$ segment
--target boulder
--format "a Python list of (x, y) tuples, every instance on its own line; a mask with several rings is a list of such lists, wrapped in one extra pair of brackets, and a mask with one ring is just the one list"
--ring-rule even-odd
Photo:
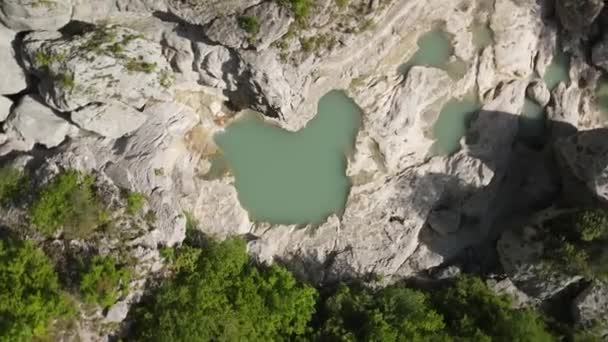
[(573, 302), (572, 307), (573, 315), (577, 323), (585, 327), (589, 328), (593, 327), (596, 323), (600, 323), (600, 326), (604, 326), (604, 334), (608, 334), (608, 283), (596, 280), (591, 284), (577, 296)]
[(3, 96), (0, 96), (0, 123), (6, 120), (8, 117), (10, 113), (13, 103), (11, 100)]
[(72, 14), (72, 0), (3, 0), (0, 4), (0, 22), (9, 28), (18, 31), (41, 30), (56, 30), (64, 26), (71, 20)]
[(578, 33), (591, 26), (591, 25), (601, 12), (604, 7), (604, 0), (556, 0), (556, 11), (561, 23), (567, 30)]
[(130, 107), (118, 102), (114, 102), (107, 104), (93, 104), (73, 112), (71, 118), (73, 122), (83, 129), (97, 133), (102, 136), (113, 139), (118, 138), (136, 130), (145, 122), (146, 116), (140, 112)]
[[(579, 194), (583, 195), (578, 184), (583, 184), (591, 194), (604, 201), (608, 201), (608, 144), (605, 143), (608, 138), (608, 129), (602, 128), (579, 132), (571, 137), (558, 140), (555, 144), (555, 149), (560, 165), (565, 185), (564, 192), (572, 196)], [(573, 177), (574, 182), (570, 181)]]
[(9, 140), (0, 147), (0, 155), (6, 154), (12, 150), (17, 150), (24, 151), (31, 150), (35, 144), (41, 144), (48, 148), (56, 147), (63, 142), (67, 136), (75, 132), (75, 127), (65, 120), (58, 116), (56, 112), (39, 101), (37, 98), (27, 95), (21, 99), (10, 115), (3, 127)]
[(526, 95), (537, 103), (542, 107), (544, 107), (549, 103), (551, 96), (550, 92), (546, 85), (544, 81), (540, 80), (536, 80), (529, 85), (526, 90)]
[(5, 28), (0, 25), (0, 70), (2, 70), (2, 76), (0, 79), (0, 94), (14, 94), (23, 90), (27, 87), (26, 78), (24, 71), (17, 61), (13, 44), (17, 33)]
[(137, 108), (143, 107), (149, 99), (163, 99), (167, 97), (167, 88), (170, 86), (172, 71), (162, 53), (160, 45), (145, 38), (136, 31), (122, 27), (112, 26), (102, 26), (84, 34), (71, 37), (52, 36), (48, 33), (31, 33), (24, 38), (23, 51), (28, 69), (41, 79), (38, 89), (48, 105), (60, 111), (72, 111), (83, 107), (91, 103), (104, 103), (110, 99)]
[(574, 275), (568, 275), (555, 271), (549, 270), (543, 265), (542, 256), (544, 248), (542, 241), (535, 239), (533, 233), (526, 234), (512, 230), (508, 230), (502, 234), (497, 244), (497, 249), (501, 264), (505, 272), (518, 289), (530, 296), (542, 301), (552, 297), (560, 292), (570, 285), (582, 279), (582, 276)]

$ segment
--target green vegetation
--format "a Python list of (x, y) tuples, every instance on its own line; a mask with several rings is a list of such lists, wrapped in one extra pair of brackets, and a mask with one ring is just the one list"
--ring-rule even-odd
[(252, 35), (256, 35), (259, 31), (260, 25), (257, 18), (252, 16), (241, 16), (237, 19), (239, 27), (248, 33)]
[(335, 0), (337, 5), (339, 9), (344, 9), (349, 6), (348, 5), (350, 0)]
[(131, 276), (130, 272), (127, 268), (118, 266), (114, 258), (110, 257), (102, 257), (96, 256), (91, 261), (86, 270), (83, 272), (79, 287), (80, 292), (86, 302), (93, 304), (97, 304), (105, 308), (110, 306), (116, 302), (121, 296), (125, 296), (128, 290), (128, 286)]
[(34, 57), (34, 63), (36, 67), (43, 68), (48, 68), (52, 64), (56, 62), (61, 62), (65, 60), (65, 54), (61, 53), (53, 54), (49, 52), (42, 50), (38, 50)]
[(29, 178), (22, 172), (12, 167), (0, 167), (0, 205), (7, 206), (16, 202), (19, 198), (21, 196), (25, 194), (29, 188)]
[(191, 273), (196, 271), (196, 266), (202, 250), (198, 248), (186, 245), (179, 248), (174, 248), (166, 247), (161, 250), (161, 256), (171, 265), (171, 269), (176, 272), (186, 272)]
[(294, 17), (299, 24), (305, 24), (308, 17), (313, 6), (313, 0), (276, 0), (278, 4), (279, 4), (287, 8), (293, 13)]
[(138, 192), (124, 191), (123, 196), (126, 200), (126, 212), (131, 215), (135, 215), (142, 209), (145, 202), (146, 198), (143, 194)]
[(133, 58), (129, 58), (126, 63), (125, 67), (128, 71), (135, 72), (152, 73), (156, 68), (156, 63), (152, 63), (146, 62), (142, 60)]
[(41, 188), (29, 211), (31, 223), (42, 233), (46, 235), (53, 235), (62, 227), (67, 238), (86, 238), (100, 225), (104, 223), (106, 214), (96, 196), (93, 188), (95, 180), (93, 176), (70, 170), (60, 174), (48, 184)]
[(449, 339), (444, 330), (445, 326), (441, 315), (432, 309), (429, 302), (428, 296), (421, 292), (406, 288), (393, 286), (381, 290), (375, 293), (368, 289), (360, 286), (349, 287), (342, 284), (336, 293), (325, 302), (320, 313), (320, 319), (323, 323), (314, 334), (314, 339), (320, 341), (381, 341), (385, 342), (396, 341), (445, 341)]
[[(134, 311), (135, 321), (133, 339), (137, 341), (262, 341), (284, 340), (304, 334), (315, 304), (315, 289), (298, 284), (290, 273), (281, 267), (259, 268), (250, 263), (245, 248), (245, 241), (238, 239), (230, 239), (220, 243), (211, 242), (203, 249), (194, 265), (185, 268), (172, 279), (167, 280), (154, 291), (152, 300), (146, 302)], [(189, 259), (197, 254), (188, 252)]]
[(336, 37), (326, 34), (320, 34), (320, 35), (309, 37), (300, 37), (300, 42), (303, 52), (319, 52), (323, 50), (332, 50), (337, 43)]
[(552, 220), (545, 226), (543, 234), (546, 238), (544, 254), (544, 260), (548, 270), (555, 270), (569, 274), (580, 274), (588, 278), (596, 278), (608, 280), (608, 224), (608, 212), (601, 209), (591, 209), (562, 215)]
[(73, 90), (75, 86), (75, 82), (73, 77), (74, 76), (68, 73), (62, 73), (64, 74), (57, 75), (56, 79), (58, 84), (60, 88), (61, 89), (65, 91), (69, 91)]
[(433, 299), (434, 305), (444, 317), (449, 334), (456, 340), (469, 341), (528, 341), (533, 342), (554, 341), (553, 337), (547, 331), (539, 314), (531, 310), (516, 310), (511, 307), (511, 300), (506, 296), (496, 296), (479, 278), (467, 277), (462, 277), (452, 286), (436, 294)]
[(170, 70), (164, 69), (160, 71), (159, 78), (159, 83), (162, 87), (167, 88), (169, 88), (173, 83), (174, 82), (174, 78)]
[(50, 260), (43, 253), (30, 242), (22, 242), (11, 240), (0, 240), (0, 341), (28, 341), (45, 336), (54, 320), (69, 316), (73, 309), (60, 289), (57, 275)]

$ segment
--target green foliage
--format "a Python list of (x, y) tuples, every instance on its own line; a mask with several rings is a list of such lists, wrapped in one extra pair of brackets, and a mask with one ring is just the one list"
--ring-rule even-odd
[[(167, 280), (154, 291), (152, 299), (135, 310), (134, 341), (262, 341), (285, 340), (304, 333), (315, 304), (316, 291), (310, 287), (299, 285), (288, 271), (278, 266), (262, 269), (256, 267), (249, 262), (244, 241), (239, 239), (230, 239), (220, 243), (211, 242), (207, 248), (203, 250), (194, 265), (194, 272), (190, 272), (190, 267), (183, 268), (176, 278)], [(188, 266), (194, 253), (188, 252)]]
[(459, 340), (468, 341), (528, 341), (532, 342), (553, 341), (552, 337), (547, 331), (541, 318), (537, 313), (530, 310), (517, 310), (512, 308), (510, 299), (505, 296), (496, 296), (479, 278), (467, 277), (462, 277), (452, 286), (436, 294), (433, 299), (435, 306), (444, 316), (450, 335)]
[(256, 35), (259, 31), (260, 25), (257, 18), (252, 16), (241, 16), (237, 19), (239, 27), (248, 33), (252, 35)]
[(146, 62), (142, 60), (134, 58), (129, 58), (126, 63), (125, 67), (128, 71), (135, 72), (152, 73), (156, 68), (156, 63), (152, 63)]
[(131, 215), (135, 215), (142, 209), (145, 202), (147, 198), (141, 193), (128, 191), (123, 194), (126, 200), (126, 212)]
[(31, 223), (42, 233), (46, 235), (53, 234), (62, 227), (67, 238), (85, 238), (100, 225), (104, 223), (105, 212), (95, 195), (93, 187), (95, 177), (71, 170), (59, 174), (52, 182), (41, 188), (29, 212)]
[(56, 79), (57, 83), (61, 89), (65, 91), (69, 91), (73, 90), (75, 86), (75, 82), (73, 77), (74, 76), (68, 73), (61, 73), (63, 74), (56, 75)]
[(342, 284), (336, 293), (324, 303), (321, 313), (321, 319), (323, 323), (316, 332), (314, 339), (320, 341), (443, 341), (450, 339), (444, 332), (444, 324), (441, 315), (432, 309), (428, 298), (424, 293), (403, 287), (390, 287), (374, 293), (370, 290), (362, 287), (349, 287)]
[(165, 259), (171, 264), (171, 268), (176, 272), (186, 272), (190, 273), (195, 272), (198, 260), (202, 251), (201, 249), (186, 245), (179, 248), (174, 248), (166, 247), (161, 250), (161, 256)]
[(131, 276), (130, 271), (125, 267), (119, 267), (113, 257), (102, 257), (96, 256), (91, 261), (87, 268), (82, 274), (79, 289), (85, 301), (92, 304), (98, 304), (103, 307), (108, 307), (115, 303), (121, 295), (125, 296), (128, 290), (128, 286)]
[(549, 271), (557, 271), (575, 275), (582, 275), (588, 278), (608, 279), (608, 212), (601, 209), (590, 209), (568, 214), (562, 215), (547, 223), (543, 234), (546, 238), (545, 242), (544, 261)]
[(298, 23), (303, 24), (305, 23), (309, 15), (312, 8), (313, 4), (312, 0), (276, 0), (278, 4), (279, 4), (287, 8), (293, 13), (294, 17)]
[(348, 5), (350, 0), (334, 0), (336, 1), (336, 5), (341, 9), (345, 9)]
[(0, 204), (5, 206), (14, 203), (22, 195), (27, 192), (30, 183), (29, 178), (20, 171), (12, 167), (0, 167)]
[(58, 278), (50, 261), (42, 251), (37, 248), (30, 242), (21, 242), (10, 240), (0, 240), (0, 341), (14, 342), (25, 341), (30, 341), (36, 337), (43, 337), (47, 332), (50, 325), (56, 319), (68, 316), (72, 313), (72, 308), (59, 287)]

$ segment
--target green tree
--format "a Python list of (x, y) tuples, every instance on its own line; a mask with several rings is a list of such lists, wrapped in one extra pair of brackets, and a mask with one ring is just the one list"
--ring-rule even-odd
[(70, 170), (59, 174), (53, 181), (41, 188), (34, 202), (29, 211), (31, 222), (40, 232), (46, 235), (52, 235), (62, 228), (67, 238), (85, 238), (100, 225), (104, 223), (106, 214), (95, 194), (93, 187), (95, 180), (93, 176)]
[(6, 206), (15, 202), (21, 195), (25, 193), (29, 185), (29, 180), (22, 171), (12, 167), (0, 167), (0, 205)]
[(145, 202), (146, 198), (142, 193), (136, 192), (126, 191), (123, 195), (126, 200), (126, 212), (131, 215), (135, 215), (142, 209)]
[(29, 241), (25, 242), (10, 240), (0, 240), (0, 341), (14, 342), (29, 341), (36, 337), (44, 337), (49, 327), (55, 319), (69, 316), (73, 309), (60, 289), (57, 275), (52, 264), (46, 255)]
[(494, 294), (479, 278), (466, 276), (458, 279), (454, 285), (436, 293), (433, 299), (435, 306), (444, 316), (449, 332), (456, 340), (467, 341), (541, 342), (554, 340), (545, 327), (543, 320), (536, 312), (526, 309), (519, 310), (512, 308), (510, 298)]
[(394, 286), (383, 289), (375, 293), (368, 289), (360, 286), (348, 286), (341, 283), (337, 292), (324, 303), (320, 315), (322, 324), (314, 335), (314, 340), (325, 341), (383, 341), (446, 341), (450, 338), (443, 332), (444, 324), (441, 315), (432, 309), (427, 296), (422, 292), (403, 287)]
[(103, 307), (108, 307), (115, 303), (121, 295), (123, 296), (127, 294), (129, 282), (131, 278), (131, 274), (128, 268), (118, 266), (114, 258), (110, 257), (104, 257), (96, 256), (91, 261), (87, 268), (82, 275), (79, 287), (81, 294), (86, 302), (94, 304), (98, 304)]
[(133, 314), (135, 321), (133, 339), (141, 341), (269, 341), (287, 339), (291, 336), (302, 335), (306, 330), (308, 321), (314, 310), (316, 291), (308, 286), (298, 284), (289, 272), (278, 266), (261, 269), (251, 264), (247, 255), (244, 241), (240, 239), (230, 239), (220, 243), (211, 242), (201, 253), (193, 272), (186, 268), (173, 279), (168, 279), (153, 292), (151, 299), (134, 310)]

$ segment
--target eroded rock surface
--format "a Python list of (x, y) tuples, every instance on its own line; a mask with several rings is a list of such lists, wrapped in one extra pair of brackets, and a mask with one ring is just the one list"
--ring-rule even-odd
[(72, 15), (72, 0), (5, 0), (0, 5), (0, 21), (7, 27), (17, 31), (36, 30), (55, 30), (60, 28), (67, 24), (70, 20)]
[(20, 92), (26, 88), (26, 75), (16, 59), (16, 53), (14, 45), (15, 42), (16, 32), (10, 30), (5, 28), (0, 25), (0, 68), (2, 71), (2, 78), (0, 78), (0, 94), (12, 94)]

